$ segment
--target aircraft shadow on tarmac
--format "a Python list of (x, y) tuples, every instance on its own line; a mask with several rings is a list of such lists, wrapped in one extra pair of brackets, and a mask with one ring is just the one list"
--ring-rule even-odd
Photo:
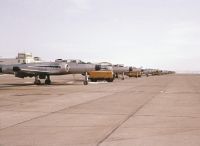
[(0, 84), (0, 89), (10, 87), (18, 87), (33, 86), (43, 87), (54, 86), (60, 86), (73, 85), (77, 86), (78, 85), (83, 85), (83, 81), (78, 80), (76, 81), (72, 81), (68, 82), (70, 81), (66, 82), (52, 82), (51, 85), (47, 85), (43, 83), (40, 85), (36, 85), (33, 83), (10, 83)]

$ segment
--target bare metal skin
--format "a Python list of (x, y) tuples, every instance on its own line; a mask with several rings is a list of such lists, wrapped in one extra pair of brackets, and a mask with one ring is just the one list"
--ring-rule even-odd
[(13, 74), (17, 77), (21, 78), (30, 77), (35, 77), (35, 84), (41, 84), (40, 80), (38, 79), (46, 79), (45, 82), (45, 84), (51, 84), (50, 76), (52, 75), (56, 75), (75, 74), (81, 74), (85, 75), (85, 79), (84, 84), (87, 84), (88, 82), (87, 72), (94, 70), (95, 70), (95, 66), (96, 65), (82, 62), (68, 62), (61, 61), (57, 62), (47, 62), (35, 63), (21, 64), (5, 65), (1, 65), (0, 68), (0, 72), (4, 74)]

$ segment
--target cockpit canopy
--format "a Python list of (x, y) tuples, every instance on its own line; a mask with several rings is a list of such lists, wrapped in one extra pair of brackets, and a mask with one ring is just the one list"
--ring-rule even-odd
[(60, 62), (71, 63), (84, 64), (88, 64), (80, 60), (76, 59), (63, 59), (65, 60), (61, 59), (56, 59), (55, 62)]

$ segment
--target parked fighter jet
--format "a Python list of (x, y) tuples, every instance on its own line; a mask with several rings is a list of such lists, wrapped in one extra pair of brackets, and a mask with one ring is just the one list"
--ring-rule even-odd
[(5, 65), (0, 65), (0, 73), (7, 74), (13, 74), (17, 77), (21, 78), (30, 77), (35, 77), (34, 85), (35, 84), (40, 85), (41, 83), (40, 79), (45, 79), (45, 84), (51, 84), (50, 76), (52, 75), (56, 75), (75, 74), (82, 74), (85, 76), (84, 85), (87, 85), (88, 83), (88, 77), (87, 72), (94, 70), (95, 70), (96, 66), (94, 64), (86, 63), (76, 60), (63, 60), (59, 59), (54, 62), (50, 62), (32, 63), (23, 64)]
[(174, 71), (162, 70), (161, 75), (174, 74), (176, 73)]
[(103, 62), (96, 64), (102, 69), (108, 70), (112, 70), (113, 72), (113, 76), (114, 74), (113, 79), (116, 78), (118, 78), (120, 74), (121, 76), (122, 74), (122, 79), (123, 81), (125, 77), (124, 76), (126, 72), (129, 72), (129, 67), (125, 67), (123, 64), (119, 64), (113, 65), (111, 63), (107, 62)]
[(136, 77), (137, 78), (142, 76), (142, 69), (140, 68), (133, 67), (129, 67), (129, 72), (126, 73), (127, 76), (132, 77)]
[(156, 69), (143, 69), (143, 74), (147, 76), (148, 77), (150, 75), (154, 76), (157, 75), (162, 75), (171, 74), (175, 74), (175, 72), (173, 71), (162, 70)]
[(122, 75), (122, 80), (126, 79), (125, 78), (124, 76), (126, 72), (127, 74), (130, 70), (130, 68), (128, 67), (123, 66), (125, 65), (115, 64), (117, 65), (113, 65), (113, 71), (115, 75), (115, 76), (117, 79), (119, 75)]
[(160, 75), (160, 70), (154, 69), (143, 69), (143, 74), (147, 76), (148, 77), (150, 75), (154, 76), (155, 75)]

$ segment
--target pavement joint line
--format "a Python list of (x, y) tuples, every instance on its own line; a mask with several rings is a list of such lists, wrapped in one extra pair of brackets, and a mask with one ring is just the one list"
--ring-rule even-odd
[(152, 117), (173, 117), (177, 118), (175, 117), (180, 118), (200, 118), (200, 115), (199, 117), (195, 116), (172, 116), (168, 115), (170, 116), (166, 115), (161, 116), (163, 115), (135, 115), (135, 117), (144, 117), (142, 116), (147, 117), (147, 116)]
[(133, 114), (135, 114), (141, 109), (155, 97), (152, 97), (152, 98), (148, 100), (143, 104), (139, 107), (138, 108), (138, 109), (129, 115), (123, 120), (115, 127), (113, 127), (115, 128), (110, 131), (112, 132), (110, 132), (102, 139), (97, 143), (97, 146), (99, 146), (107, 139), (120, 127), (128, 120), (132, 117), (135, 115)]
[[(0, 129), (0, 131), (5, 130), (9, 128), (14, 127), (27, 122), (37, 119), (48, 116), (55, 113), (68, 109), (78, 106), (82, 104), (83, 104), (85, 103), (82, 103), (72, 106), (66, 108), (66, 107), (62, 109), (52, 112), (50, 112), (44, 115), (33, 118), (30, 119), (22, 122), (20, 122), (14, 125), (11, 125), (11, 126)], [(103, 97), (100, 97), (96, 99), (91, 101), (87, 101), (86, 103), (87, 103), (98, 100), (99, 99)]]
[(12, 100), (8, 98), (1, 98), (1, 100), (14, 102), (21, 103), (20, 101)]
[[(90, 127), (94, 128), (92, 127), (101, 128), (108, 128), (111, 126), (102, 126), (104, 125), (96, 126), (98, 125), (92, 126), (56, 126), (54, 124), (53, 127), (57, 127), (70, 128), (92, 128)], [(41, 125), (40, 126), (36, 125), (31, 125), (29, 126), (22, 126), (25, 127), (38, 127), (47, 128), (52, 127), (52, 125), (47, 126)]]
[[(55, 114), (71, 115), (81, 115), (79, 114), (84, 115), (109, 115), (124, 116), (129, 114), (119, 114), (105, 113), (68, 113), (60, 112)], [(36, 111), (22, 111), (8, 110), (1, 109), (0, 112), (3, 111), (14, 112), (29, 113), (44, 113), (48, 114), (50, 112)]]
[[(163, 94), (158, 91), (157, 94), (152, 97), (145, 102), (143, 103), (145, 104), (143, 104), (137, 108), (138, 109), (129, 115), (123, 120), (115, 127), (104, 137), (97, 143), (97, 146), (99, 146), (107, 139), (118, 129), (120, 128), (118, 127), (120, 127), (128, 120), (132, 117), (140, 110), (147, 104), (150, 103), (150, 102), (161, 94)], [(164, 87), (164, 91), (166, 91), (166, 87), (170, 84), (167, 82)]]
[(1, 108), (0, 113), (2, 111), (15, 112), (28, 113), (46, 113), (46, 114), (50, 112), (37, 111), (22, 111), (8, 110), (2, 110)]
[(64, 114), (68, 115), (66, 114), (73, 115), (112, 115), (115, 116), (113, 115), (120, 116), (125, 116), (129, 114), (119, 114), (105, 113), (65, 113), (61, 112), (58, 114), (61, 114), (66, 115)]
[(134, 138), (123, 138), (119, 139), (121, 138), (113, 140), (109, 140), (108, 142), (119, 141), (134, 140), (140, 139), (143, 138), (155, 137), (160, 136), (174, 135), (179, 134), (185, 133), (193, 131), (200, 131), (200, 129), (195, 128), (191, 128), (188, 130), (184, 130), (180, 132), (172, 132), (174, 133), (171, 132), (167, 134), (162, 134), (156, 135), (156, 134), (149, 136), (145, 136)]
[[(52, 112), (47, 113), (49, 114), (42, 115), (34, 118), (28, 119), (30, 120), (23, 121), (13, 125), (0, 129), (0, 131), (6, 130), (6, 129), (17, 126), (24, 123), (37, 119), (48, 116), (55, 113), (58, 113), (64, 110), (69, 109), (82, 105), (94, 102), (99, 100), (103, 98), (107, 98), (105, 97), (116, 94), (118, 94), (121, 92), (116, 92), (118, 93), (115, 93), (108, 95), (103, 96), (96, 99), (84, 102), (76, 105), (70, 106), (66, 108), (66, 107), (62, 109)], [(127, 89), (124, 91), (129, 90), (129, 88)]]
[[(6, 129), (17, 126), (24, 123), (37, 119), (48, 116), (55, 113), (68, 109), (73, 108), (77, 106), (84, 105), (82, 104), (87, 104), (92, 102), (97, 101), (101, 99), (114, 94), (118, 94), (122, 92), (123, 91), (128, 91), (133, 88), (133, 87), (129, 86), (131, 87), (127, 88), (126, 89), (121, 91), (117, 91), (111, 94), (100, 97), (96, 99), (81, 103), (76, 105), (70, 106), (66, 108), (61, 109), (57, 111), (51, 112), (47, 112), (49, 113), (46, 112), (40, 112), (40, 113), (44, 113), (45, 114), (45, 115), (42, 115), (34, 118), (28, 119), (30, 120), (23, 121), (13, 125), (0, 129), (0, 131), (6, 130)], [(141, 85), (136, 85), (135, 87), (134, 85), (134, 88), (139, 86)], [(19, 87), (24, 87), (22, 86), (21, 86)], [(29, 112), (28, 110), (27, 112)], [(36, 112), (38, 113), (39, 113), (39, 112)], [(48, 113), (47, 114), (46, 114), (45, 113)]]
[[(44, 99), (41, 99), (41, 100), (32, 100), (32, 101), (19, 101), (19, 100), (11, 100), (10, 98), (2, 98), (2, 100), (5, 100), (5, 101), (11, 101), (11, 102), (15, 102), (19, 104), (28, 104), (29, 102), (38, 102), (38, 101), (43, 101), (43, 100), (46, 100), (47, 98)], [(69, 95), (52, 95), (52, 96), (47, 96), (50, 97), (50, 99), (54, 99), (55, 98), (55, 96), (57, 97), (64, 97)], [(112, 95), (112, 93), (107, 95)], [(47, 102), (47, 103), (52, 103), (52, 102)], [(10, 105), (5, 105), (5, 106), (10, 106)], [(118, 93), (118, 92), (114, 92), (114, 93)], [(13, 105), (13, 104), (10, 104)], [(119, 93), (120, 93), (120, 92)], [(49, 98), (48, 99), (49, 99)], [(1, 107), (1, 106), (0, 107)]]
[[(156, 95), (152, 94), (153, 96), (148, 97), (147, 101), (149, 99), (153, 98)], [(111, 130), (112, 127), (113, 127), (113, 125), (112, 126), (109, 126), (110, 128), (109, 130)], [(55, 112), (55, 114), (60, 114), (60, 113), (58, 113), (56, 111), (54, 111)], [(137, 88), (135, 86), (131, 88)], [(119, 92), (119, 93), (123, 92), (124, 90), (121, 91), (121, 92)], [(157, 92), (155, 94), (160, 94)], [(129, 115), (130, 113), (129, 114), (126, 114), (126, 116)], [(116, 123), (114, 125), (118, 124), (118, 122)], [(116, 92), (113, 92), (114, 95)], [(102, 98), (103, 96), (99, 98)], [(112, 96), (112, 94), (110, 94)], [(89, 99), (88, 101), (90, 101)], [(49, 114), (49, 112), (47, 112)], [(67, 112), (66, 114), (68, 114)], [(134, 93), (134, 92), (131, 92)], [(73, 105), (76, 106), (76, 105)], [(123, 117), (124, 118), (125, 116)], [(24, 126), (24, 125), (21, 125)], [(105, 133), (106, 134), (107, 132)], [(86, 91), (87, 92), (87, 90)], [(66, 96), (67, 97), (67, 95)], [(95, 113), (95, 114), (97, 114)], [(78, 127), (76, 126), (76, 127)], [(12, 130), (12, 128), (11, 129)], [(165, 83), (166, 84), (166, 83)], [(46, 87), (45, 88), (46, 88)], [(127, 88), (126, 88), (127, 89)], [(97, 98), (96, 98), (97, 99)], [(84, 102), (83, 103), (84, 103)], [(90, 104), (89, 105), (90, 105)], [(72, 108), (73, 108), (73, 107)], [(131, 110), (130, 110), (131, 111)], [(52, 112), (53, 113), (53, 112)], [(51, 114), (51, 113), (50, 113)], [(65, 113), (64, 113), (65, 114)], [(123, 120), (123, 119), (122, 119)], [(37, 121), (36, 121), (37, 122)], [(26, 124), (25, 124), (26, 125)], [(21, 126), (20, 127), (21, 127)], [(96, 127), (96, 126), (95, 126)]]
[[(4, 85), (3, 87), (1, 83), (0, 85), (0, 90), (4, 88), (11, 88), (15, 88), (16, 86), (21, 88), (24, 87), (28, 86), (33, 87), (35, 86), (32, 84), (4, 84)], [(5, 90), (6, 89), (4, 89), (4, 90)]]
[[(1, 105), (0, 108), (6, 107), (9, 106), (16, 105), (13, 103), (11, 104), (5, 105)], [(0, 111), (2, 110), (1, 108)]]

